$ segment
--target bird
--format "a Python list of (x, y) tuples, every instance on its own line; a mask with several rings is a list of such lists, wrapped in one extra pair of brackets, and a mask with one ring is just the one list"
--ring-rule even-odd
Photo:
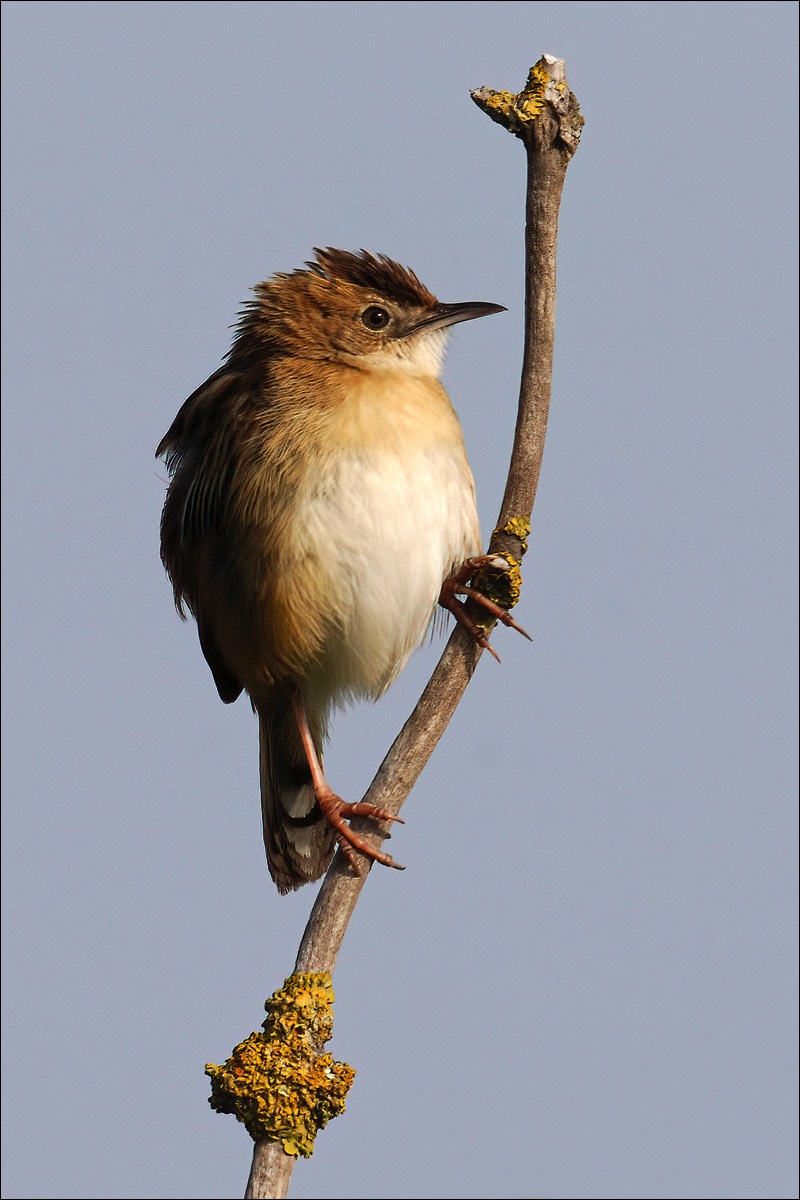
[(359, 856), (402, 869), (390, 855), (374, 848), (348, 823), (356, 815), (387, 822), (399, 819), (378, 806), (343, 801), (326, 782), (322, 757), (332, 711), (355, 699), (379, 699), (426, 637), (439, 604), (447, 609), (488, 649), (485, 630), (469, 618), (458, 595), (473, 596), (506, 624), (520, 628), (506, 612), (467, 584), (483, 564), (474, 482), (458, 417), (439, 378), (447, 336), (453, 325), (506, 310), (493, 302), (440, 303), (411, 270), (381, 254), (325, 248), (297, 270), (278, 273), (255, 286), (240, 312), (224, 363), (183, 404), (157, 448), (169, 475), (160, 528), (161, 555), (181, 617), (194, 616), (201, 648), (222, 701), (229, 704), (246, 692), (258, 718), (262, 822), (268, 869), (279, 891), (285, 894), (324, 875), (338, 846), (359, 875)]

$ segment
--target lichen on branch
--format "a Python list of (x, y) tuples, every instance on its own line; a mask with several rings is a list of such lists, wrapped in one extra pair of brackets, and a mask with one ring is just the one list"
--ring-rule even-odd
[(256, 1031), (237, 1046), (223, 1065), (206, 1064), (205, 1072), (211, 1079), (210, 1105), (216, 1112), (233, 1114), (243, 1123), (254, 1140), (263, 1139), (279, 1143), (286, 1155), (311, 1157), (317, 1131), (345, 1110), (345, 1098), (356, 1073), (347, 1063), (336, 1062), (329, 1053), (321, 1053), (321, 1048), (331, 1037), (333, 1025), (332, 1007), (334, 995), (329, 972), (294, 974), (266, 1002), (267, 1017), (260, 1032)]
[(485, 86), (471, 91), (471, 98), (482, 111), (513, 134), (525, 140), (531, 132), (532, 125), (548, 107), (559, 120), (560, 139), (570, 155), (577, 149), (583, 122), (576, 99), (567, 85), (564, 60), (545, 54), (530, 69), (526, 83), (520, 93), (516, 94), (503, 90), (496, 90)]

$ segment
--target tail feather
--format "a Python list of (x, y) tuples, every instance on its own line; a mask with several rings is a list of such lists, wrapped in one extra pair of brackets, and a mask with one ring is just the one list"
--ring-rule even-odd
[[(319, 810), (311, 780), (310, 772), (291, 709), (288, 705), (284, 708), (273, 707), (259, 710), (260, 775), (263, 833), (270, 873), (280, 892), (285, 893), (322, 877), (331, 860), (336, 846), (334, 832)], [(316, 748), (320, 756), (325, 723), (311, 720)]]

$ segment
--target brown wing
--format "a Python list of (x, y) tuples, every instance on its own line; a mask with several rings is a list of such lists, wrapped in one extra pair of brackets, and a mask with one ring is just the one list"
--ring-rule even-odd
[(239, 373), (222, 366), (185, 401), (157, 449), (156, 457), (163, 457), (171, 476), (161, 519), (161, 558), (173, 586), (176, 607), (183, 617), (187, 608), (197, 619), (200, 644), (222, 700), (228, 704), (236, 699), (243, 688), (221, 653), (214, 631), (213, 619), (204, 602), (210, 576), (226, 571), (223, 533), (236, 466), (237, 440), (234, 432), (248, 401)]

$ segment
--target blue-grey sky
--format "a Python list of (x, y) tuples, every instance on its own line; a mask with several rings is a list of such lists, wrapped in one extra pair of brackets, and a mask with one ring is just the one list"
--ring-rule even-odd
[[(524, 153), (470, 103), (470, 87), (518, 88), (542, 51), (563, 56), (588, 123), (568, 175), (561, 220), (558, 319), (552, 416), (519, 616), (534, 644), (497, 632), (502, 667), (485, 656), (450, 729), (409, 800), (391, 848), (407, 872), (373, 870), (339, 960), (334, 1053), (358, 1070), (345, 1115), (319, 1135), (315, 1157), (294, 1172), (294, 1198), (795, 1197), (795, 1043), (795, 294), (796, 5), (788, 3), (383, 3), (4, 3), (4, 580), (6, 1073), (4, 1198), (216, 1198), (242, 1195), (251, 1152), (244, 1128), (208, 1109), (204, 1068), (261, 1023), (263, 999), (288, 975), (315, 889), (281, 899), (267, 876), (260, 836), (255, 722), (246, 704), (221, 705), (191, 626), (179, 624), (157, 552), (165, 472), (152, 453), (183, 399), (220, 363), (238, 307), (258, 279), (302, 264), (315, 244), (369, 248), (408, 263), (441, 299), (499, 301), (509, 313), (456, 331), (444, 378), (462, 419), (487, 535), (498, 511), (513, 428), (521, 346)], [(439, 644), (423, 650), (379, 706), (360, 706), (337, 719), (326, 763), (333, 786), (353, 800), (362, 793), (435, 662)]]

